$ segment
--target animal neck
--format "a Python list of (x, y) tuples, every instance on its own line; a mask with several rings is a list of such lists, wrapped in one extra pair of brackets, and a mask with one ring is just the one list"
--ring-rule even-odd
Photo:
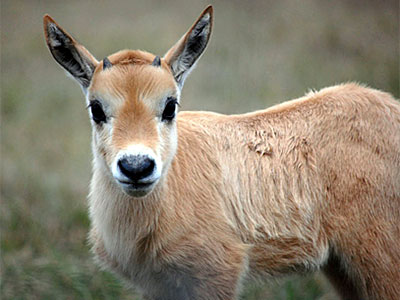
[[(139, 239), (155, 232), (182, 232), (195, 218), (182, 218), (179, 213), (184, 211), (188, 214), (197, 213), (199, 204), (203, 201), (209, 201), (217, 196), (221, 191), (222, 183), (220, 165), (214, 148), (215, 144), (204, 126), (199, 126), (185, 122), (179, 122), (178, 131), (179, 138), (177, 151), (167, 171), (150, 194), (142, 198), (134, 198), (125, 194), (105, 167), (103, 159), (95, 154), (91, 190), (89, 198), (90, 214), (93, 225), (104, 236), (120, 237), (118, 240), (124, 240), (124, 235), (129, 235), (128, 239)], [(218, 206), (218, 200), (210, 205)], [(113, 243), (117, 243), (118, 239), (113, 239)], [(179, 224), (179, 228), (175, 228), (175, 224)]]

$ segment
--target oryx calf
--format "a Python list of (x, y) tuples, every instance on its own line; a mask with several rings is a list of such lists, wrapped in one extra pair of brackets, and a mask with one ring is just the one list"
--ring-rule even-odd
[(56, 61), (76, 79), (85, 93), (93, 129), (93, 172), (89, 200), (91, 227), (90, 238), (95, 256), (100, 264), (120, 275), (142, 292), (146, 299), (237, 299), (242, 280), (323, 269), (342, 295), (350, 299), (400, 299), (400, 105), (389, 94), (354, 84), (335, 86), (265, 110), (231, 116), (206, 112), (177, 112), (182, 87), (186, 78), (207, 46), (212, 28), (212, 7), (208, 7), (190, 29), (162, 58), (146, 52), (126, 50), (115, 53), (99, 62), (81, 45), (48, 16), (43, 17), (47, 44)]

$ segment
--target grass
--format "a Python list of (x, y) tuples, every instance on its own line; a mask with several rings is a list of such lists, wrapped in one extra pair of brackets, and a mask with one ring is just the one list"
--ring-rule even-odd
[[(1, 235), (1, 273), (0, 292), (3, 299), (139, 299), (132, 290), (123, 287), (120, 281), (108, 272), (102, 271), (93, 263), (86, 240), (89, 223), (87, 215), (86, 198), (90, 176), (90, 127), (81, 92), (76, 84), (67, 79), (45, 48), (41, 24), (43, 13), (49, 13), (100, 59), (112, 52), (125, 48), (142, 48), (161, 55), (181, 36), (209, 1), (192, 2), (181, 0), (159, 2), (154, 0), (141, 2), (123, 0), (110, 2), (76, 1), (14, 1), (6, 0), (1, 2), (1, 197), (0, 215)], [(238, 113), (259, 109), (302, 95), (310, 88), (316, 89), (344, 81), (358, 81), (389, 92), (399, 98), (399, 50), (398, 35), (399, 21), (397, 1), (364, 1), (362, 5), (355, 1), (226, 1), (215, 2), (215, 28), (210, 45), (196, 70), (187, 81), (182, 96), (184, 110), (210, 110), (228, 113)], [(283, 278), (278, 282), (246, 285), (242, 299), (336, 299), (331, 287), (320, 274)]]

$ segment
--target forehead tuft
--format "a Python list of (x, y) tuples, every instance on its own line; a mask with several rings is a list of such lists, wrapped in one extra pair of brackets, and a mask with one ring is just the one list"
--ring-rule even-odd
[[(111, 62), (113, 66), (116, 65), (151, 65), (156, 55), (144, 51), (138, 50), (123, 50), (111, 55), (108, 57)], [(164, 62), (164, 66), (167, 67), (165, 64)]]
[(156, 96), (175, 89), (176, 85), (170, 69), (164, 61), (161, 61), (161, 68), (152, 65), (155, 55), (144, 51), (136, 50), (124, 50), (108, 56), (112, 66), (104, 70), (102, 64), (98, 65), (93, 76), (90, 91), (97, 94), (101, 94), (113, 96), (124, 99), (129, 98), (137, 98), (138, 95), (151, 95)]

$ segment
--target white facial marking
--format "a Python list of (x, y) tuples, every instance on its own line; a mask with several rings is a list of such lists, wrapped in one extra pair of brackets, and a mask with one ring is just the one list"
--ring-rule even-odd
[[(162, 169), (162, 162), (159, 156), (155, 154), (152, 149), (141, 144), (134, 144), (129, 146), (125, 149), (120, 151), (115, 158), (112, 164), (112, 172), (113, 176), (117, 182), (127, 194), (133, 196), (137, 197), (141, 197), (145, 195), (152, 190), (155, 185), (158, 181), (161, 175)], [(129, 178), (122, 173), (118, 165), (119, 160), (125, 157), (133, 157), (131, 156), (146, 157), (153, 160), (155, 164), (153, 172), (148, 176), (135, 182), (134, 182)]]

